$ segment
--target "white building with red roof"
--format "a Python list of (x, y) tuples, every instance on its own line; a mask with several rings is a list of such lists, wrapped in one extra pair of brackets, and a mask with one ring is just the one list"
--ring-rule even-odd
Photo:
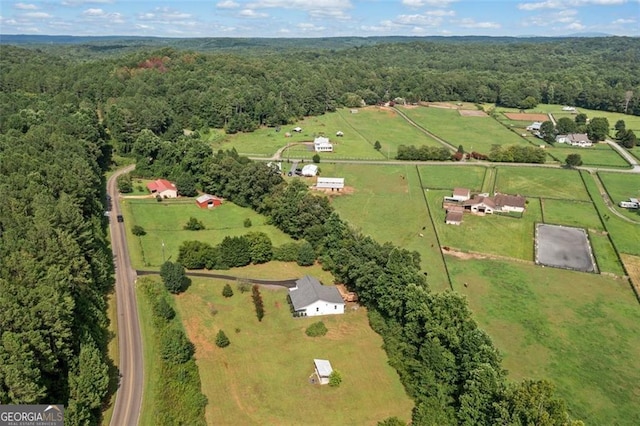
[(160, 197), (165, 198), (177, 198), (177, 189), (175, 184), (167, 180), (163, 179), (158, 179), (158, 180), (151, 182), (146, 185), (147, 189), (153, 194)]

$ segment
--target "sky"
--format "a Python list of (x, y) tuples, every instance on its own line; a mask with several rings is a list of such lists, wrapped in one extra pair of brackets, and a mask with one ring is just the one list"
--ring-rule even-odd
[(224, 0), (204, 1), (76, 0), (14, 1), (0, 0), (0, 34), (76, 35), (80, 36), (125, 35), (171, 37), (306, 37), (371, 36), (452, 36), (473, 35), (496, 36), (560, 36), (581, 33), (602, 33), (621, 36), (640, 36), (640, 0), (504, 0), (498, 1), (476, 0)]

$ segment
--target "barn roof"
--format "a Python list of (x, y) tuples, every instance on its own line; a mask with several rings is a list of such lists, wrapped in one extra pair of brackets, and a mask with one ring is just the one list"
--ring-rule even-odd
[(290, 289), (290, 297), (295, 310), (301, 310), (314, 303), (321, 300), (329, 303), (344, 304), (344, 302), (337, 288), (330, 286), (323, 286), (316, 278), (306, 275), (302, 278), (297, 280), (295, 288)]
[(460, 196), (469, 197), (470, 193), (470, 190), (467, 188), (454, 188), (453, 192), (453, 196)]
[(526, 199), (520, 196), (503, 194), (498, 194), (493, 197), (496, 206), (502, 207), (503, 206), (517, 207), (524, 208), (526, 204)]

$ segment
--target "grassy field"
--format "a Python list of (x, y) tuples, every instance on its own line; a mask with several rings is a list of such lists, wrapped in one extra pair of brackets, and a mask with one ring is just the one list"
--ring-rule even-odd
[(429, 217), (415, 166), (374, 166), (370, 165), (322, 164), (323, 175), (345, 177), (345, 184), (354, 188), (353, 194), (334, 197), (332, 203), (342, 218), (380, 243), (390, 242), (403, 248), (420, 252), (422, 260), (422, 269), (428, 273), (429, 284), (435, 289), (442, 290), (450, 287), (439, 249), (437, 238)]
[[(177, 201), (166, 200), (160, 203), (153, 199), (126, 199), (122, 204), (130, 250), (130, 254), (134, 268), (159, 267), (163, 262), (163, 244), (164, 246), (164, 260), (176, 260), (179, 247), (186, 240), (199, 240), (214, 245), (220, 243), (225, 236), (237, 236), (256, 231), (268, 234), (274, 245), (278, 246), (291, 241), (291, 238), (273, 226), (265, 224), (265, 218), (248, 208), (243, 208), (228, 202), (214, 209), (200, 209), (192, 199), (181, 199)], [(190, 231), (182, 229), (191, 216), (205, 223), (206, 229), (199, 231)], [(131, 228), (135, 225), (142, 226), (147, 233), (139, 238), (131, 234)], [(243, 223), (247, 217), (251, 220), (253, 226), (246, 228)]]
[(419, 166), (419, 169), (423, 187), (433, 189), (452, 189), (456, 187), (462, 187), (471, 189), (473, 191), (481, 191), (488, 167), (478, 166), (454, 166), (450, 165), (439, 165)]
[(563, 144), (555, 144), (553, 148), (548, 148), (547, 153), (554, 156), (563, 164), (568, 154), (579, 154), (585, 166), (594, 166), (626, 169), (630, 168), (629, 163), (616, 151), (607, 144), (599, 144), (589, 148), (584, 148), (568, 147)]
[(447, 261), (454, 280), (454, 288), (467, 296), (476, 320), (491, 336), (494, 342), (504, 355), (504, 365), (513, 381), (528, 378), (548, 378), (556, 384), (559, 394), (566, 398), (571, 415), (593, 425), (640, 425), (640, 411), (636, 408), (640, 397), (640, 369), (634, 364), (640, 349), (640, 308), (627, 282), (597, 275), (502, 261), (484, 260), (463, 260), (447, 257)]
[(638, 210), (632, 210), (619, 207), (618, 205), (620, 201), (625, 201), (631, 198), (636, 198), (640, 199), (640, 174), (629, 174), (615, 173), (599, 172), (598, 174), (604, 186), (612, 201), (616, 206), (616, 210), (628, 217), (632, 219), (640, 222), (640, 214)]
[(542, 202), (544, 222), (550, 224), (564, 225), (568, 226), (588, 228), (602, 231), (604, 228), (596, 210), (590, 202), (586, 202), (566, 200), (543, 199)]
[(598, 267), (601, 272), (610, 273), (620, 276), (625, 275), (621, 262), (614, 249), (608, 235), (597, 231), (589, 230), (588, 235)]
[[(257, 321), (249, 293), (242, 294), (234, 288), (234, 296), (227, 299), (220, 295), (226, 281), (196, 279), (188, 291), (176, 298), (176, 304), (189, 338), (196, 345), (196, 357), (202, 381), (202, 390), (209, 400), (206, 410), (207, 424), (277, 425), (320, 424), (345, 424), (374, 425), (378, 421), (390, 416), (397, 416), (405, 421), (410, 418), (413, 402), (407, 397), (395, 371), (388, 365), (381, 338), (370, 329), (364, 308), (341, 315), (321, 318), (330, 332), (324, 337), (312, 338), (305, 335), (304, 330), (319, 318), (292, 319), (286, 299), (287, 290), (261, 288), (266, 314), (262, 322)], [(313, 373), (313, 358), (328, 359), (334, 368), (342, 372), (343, 382), (339, 388), (309, 384), (308, 378)], [(215, 346), (215, 336), (219, 329), (224, 330), (232, 343), (227, 348), (221, 349)], [(217, 314), (212, 315), (211, 307), (217, 308)]]
[[(289, 127), (283, 128), (278, 132), (271, 128), (262, 128), (250, 133), (242, 133), (227, 136), (222, 140), (211, 142), (214, 149), (225, 149), (236, 148), (240, 154), (259, 156), (272, 156), (279, 149), (290, 143), (312, 142), (317, 135), (327, 136), (334, 145), (334, 153), (320, 153), (321, 158), (385, 159), (389, 156), (394, 158), (399, 145), (406, 144), (440, 146), (439, 143), (409, 124), (392, 110), (375, 107), (358, 109), (358, 114), (351, 114), (349, 109), (343, 109), (317, 117), (309, 117)], [(283, 152), (283, 158), (310, 158), (316, 153), (306, 145), (296, 145), (289, 148), (289, 152)], [(375, 141), (379, 141), (383, 147), (378, 152), (373, 148)], [(297, 126), (303, 129), (299, 134), (290, 130)], [(336, 138), (336, 131), (342, 131), (344, 136)], [(286, 132), (290, 133), (291, 137), (285, 137)]]
[(537, 199), (529, 200), (523, 218), (516, 218), (498, 215), (492, 215), (480, 216), (468, 214), (464, 215), (463, 223), (459, 226), (445, 225), (445, 210), (441, 208), (443, 196), (450, 195), (448, 191), (427, 191), (428, 203), (434, 214), (434, 222), (442, 245), (465, 251), (485, 253), (530, 261), (534, 260), (534, 223), (542, 220), (541, 216), (540, 205)]
[(496, 187), (496, 191), (503, 193), (537, 197), (573, 200), (578, 200), (589, 201), (588, 195), (577, 171), (558, 168), (558, 169), (549, 168), (523, 167), (504, 167), (498, 167)]
[(525, 139), (507, 129), (491, 117), (471, 117), (461, 116), (457, 110), (437, 108), (415, 108), (403, 110), (406, 114), (416, 122), (431, 132), (455, 146), (462, 145), (467, 152), (475, 151), (488, 154), (492, 145), (497, 144), (503, 145), (514, 144), (526, 144)]
[(595, 181), (587, 172), (582, 172), (583, 174), (586, 186), (593, 199), (600, 216), (604, 218), (605, 227), (619, 252), (635, 255), (640, 255), (640, 244), (637, 243), (640, 241), (640, 225), (625, 221), (611, 213), (606, 206), (601, 196)]

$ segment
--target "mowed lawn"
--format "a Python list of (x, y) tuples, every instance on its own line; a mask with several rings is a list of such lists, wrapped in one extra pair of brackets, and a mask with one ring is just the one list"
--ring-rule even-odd
[[(251, 232), (264, 232), (270, 237), (274, 245), (278, 246), (293, 240), (274, 226), (265, 224), (266, 218), (250, 209), (240, 207), (230, 202), (226, 202), (214, 209), (200, 209), (192, 199), (168, 200), (158, 202), (154, 199), (124, 199), (122, 204), (132, 263), (135, 268), (158, 267), (166, 260), (176, 261), (179, 248), (184, 241), (197, 240), (214, 245), (218, 244), (227, 236), (239, 236)], [(191, 216), (203, 222), (206, 229), (198, 231), (191, 231), (182, 229)], [(147, 234), (141, 237), (135, 237), (130, 230), (135, 225), (142, 226)], [(244, 227), (244, 221), (247, 217), (252, 223), (251, 227)]]
[(469, 214), (464, 215), (462, 224), (458, 226), (445, 224), (446, 213), (442, 206), (443, 196), (451, 195), (449, 191), (434, 191), (430, 190), (426, 192), (427, 196), (441, 244), (458, 250), (489, 254), (530, 261), (534, 261), (534, 224), (541, 221), (541, 215), (539, 199), (529, 199), (522, 219), (494, 214), (482, 216)]
[(578, 171), (558, 168), (528, 167), (512, 167), (502, 166), (497, 168), (496, 192), (510, 194), (518, 194), (528, 196), (572, 200), (578, 200), (589, 201), (589, 197)]
[(544, 223), (550, 224), (563, 225), (597, 230), (602, 231), (604, 228), (599, 216), (592, 203), (588, 202), (569, 200), (543, 199), (541, 201), (543, 212)]
[(419, 166), (420, 175), (423, 187), (433, 189), (452, 189), (458, 187), (468, 188), (472, 191), (481, 191), (487, 172), (488, 168), (480, 166), (452, 165), (430, 165), (426, 166)]
[(607, 144), (598, 144), (593, 147), (588, 148), (568, 147), (563, 144), (555, 144), (553, 148), (548, 148), (547, 152), (557, 158), (560, 162), (564, 163), (568, 155), (573, 154), (580, 154), (584, 166), (595, 166), (626, 169), (630, 168), (629, 163), (616, 151)]
[(493, 144), (506, 145), (514, 144), (529, 145), (522, 137), (506, 128), (491, 117), (461, 116), (458, 110), (450, 109), (421, 107), (403, 110), (408, 116), (421, 126), (455, 146), (462, 145), (467, 152), (473, 151), (488, 154)]
[(430, 220), (415, 166), (405, 165), (393, 165), (321, 164), (323, 176), (345, 177), (345, 185), (353, 187), (353, 194), (332, 197), (332, 204), (342, 219), (346, 221), (364, 234), (370, 236), (380, 243), (390, 242), (402, 248), (420, 253), (422, 270), (428, 273), (428, 281), (434, 290), (443, 290), (450, 287), (442, 259), (436, 235)]
[[(195, 345), (197, 362), (202, 382), (202, 391), (207, 396), (206, 419), (210, 425), (374, 425), (385, 417), (396, 416), (406, 421), (410, 419), (413, 402), (405, 393), (396, 372), (388, 364), (381, 337), (369, 327), (365, 309), (349, 310), (343, 315), (295, 319), (290, 315), (286, 289), (261, 288), (266, 314), (261, 323), (256, 318), (250, 293), (241, 293), (234, 287), (234, 297), (224, 298), (221, 294), (225, 281), (209, 279), (195, 279), (186, 293), (176, 297), (176, 306), (189, 338)], [(314, 358), (327, 359), (342, 375), (343, 381), (339, 388), (309, 384)], [(329, 331), (326, 336), (313, 338), (306, 336), (305, 330), (311, 323), (323, 320)], [(215, 336), (222, 328), (232, 344), (222, 350), (215, 345)]]
[(640, 369), (637, 364), (640, 347), (640, 308), (626, 280), (612, 278), (605, 276), (503, 261), (485, 260), (461, 260), (447, 256), (447, 263), (454, 281), (454, 288), (467, 296), (475, 318), (489, 334), (504, 356), (504, 365), (512, 380), (549, 378), (556, 385), (560, 395), (566, 399), (571, 415), (593, 425), (640, 425), (640, 411), (637, 406), (640, 399)]

